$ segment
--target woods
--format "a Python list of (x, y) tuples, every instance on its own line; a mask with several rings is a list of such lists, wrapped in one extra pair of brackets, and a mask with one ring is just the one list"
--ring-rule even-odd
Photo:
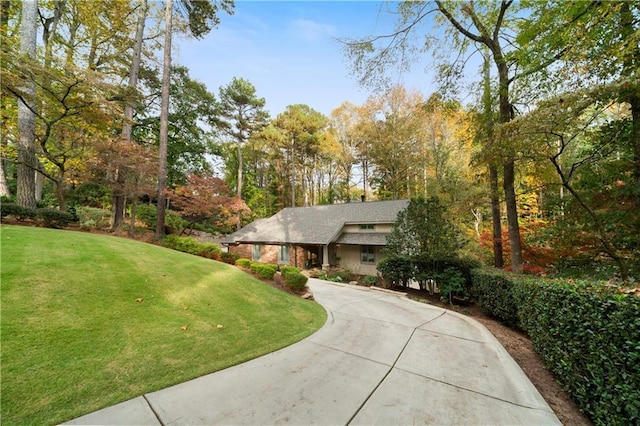
[[(53, 207), (65, 212), (85, 205), (112, 211), (111, 230), (127, 226), (134, 233), (136, 206), (143, 203), (157, 207), (156, 238), (161, 238), (172, 219), (164, 219), (164, 212), (180, 217), (183, 228), (191, 226), (214, 233), (226, 233), (257, 218), (268, 217), (284, 207), (435, 196), (462, 237), (461, 255), (516, 272), (554, 273), (570, 266), (596, 262), (615, 265), (617, 279), (637, 278), (640, 261), (640, 7), (636, 2), (528, 1), (467, 2), (447, 1), (394, 3), (388, 6), (397, 19), (393, 31), (340, 42), (355, 78), (372, 91), (367, 100), (357, 105), (347, 98), (328, 115), (293, 99), (283, 112), (271, 111), (261, 89), (240, 75), (211, 88), (191, 77), (187, 66), (172, 61), (171, 35), (201, 38), (234, 13), (233, 1), (178, 1), (162, 3), (133, 0), (101, 2), (95, 8), (74, 0), (49, 1), (3, 1), (1, 10), (2, 60), (2, 161), (0, 187), (3, 203), (15, 203), (22, 208)], [(393, 82), (389, 77), (404, 72), (416, 59), (428, 57), (437, 73), (438, 92), (426, 94)]]

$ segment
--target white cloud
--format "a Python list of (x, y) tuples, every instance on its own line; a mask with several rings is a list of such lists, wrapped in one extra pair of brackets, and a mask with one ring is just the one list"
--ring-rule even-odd
[(309, 42), (313, 42), (326, 39), (332, 36), (336, 31), (335, 27), (329, 24), (322, 24), (309, 19), (294, 19), (289, 23), (289, 27), (295, 36), (299, 37), (305, 41)]

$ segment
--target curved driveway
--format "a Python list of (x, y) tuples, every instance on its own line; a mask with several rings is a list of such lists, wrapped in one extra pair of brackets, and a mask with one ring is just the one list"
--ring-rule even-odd
[(560, 424), (555, 415), (515, 362), (491, 334), (477, 322), (457, 313), (412, 301), (396, 293), (336, 284), (310, 279), (308, 284), (317, 300), (328, 310), (328, 321), (319, 331), (301, 342), (243, 364), (125, 402), (74, 420), (74, 424), (148, 424), (157, 425), (315, 424), (339, 425), (356, 424), (406, 425), (414, 424)]

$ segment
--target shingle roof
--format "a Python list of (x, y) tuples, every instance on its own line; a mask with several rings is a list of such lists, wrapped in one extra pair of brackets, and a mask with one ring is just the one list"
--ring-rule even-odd
[(338, 244), (363, 245), (380, 246), (386, 246), (388, 233), (383, 233), (364, 232), (360, 233), (343, 233), (334, 241)]
[(399, 212), (407, 207), (409, 200), (396, 200), (390, 201), (362, 202), (305, 207), (285, 208), (272, 217), (257, 220), (225, 238), (222, 242), (229, 243), (241, 242), (246, 243), (281, 244), (303, 244), (326, 245), (336, 240), (340, 235), (344, 224), (359, 224), (394, 223)]

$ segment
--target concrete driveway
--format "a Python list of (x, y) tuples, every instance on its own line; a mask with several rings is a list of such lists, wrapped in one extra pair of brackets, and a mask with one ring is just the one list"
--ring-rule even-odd
[(128, 401), (74, 420), (68, 424), (214, 425), (264, 424), (389, 425), (438, 424), (561, 424), (550, 408), (516, 363), (490, 333), (476, 321), (453, 312), (409, 300), (399, 294), (309, 279), (309, 285), (315, 297), (328, 311), (328, 322), (315, 334), (296, 344), (246, 363)]

